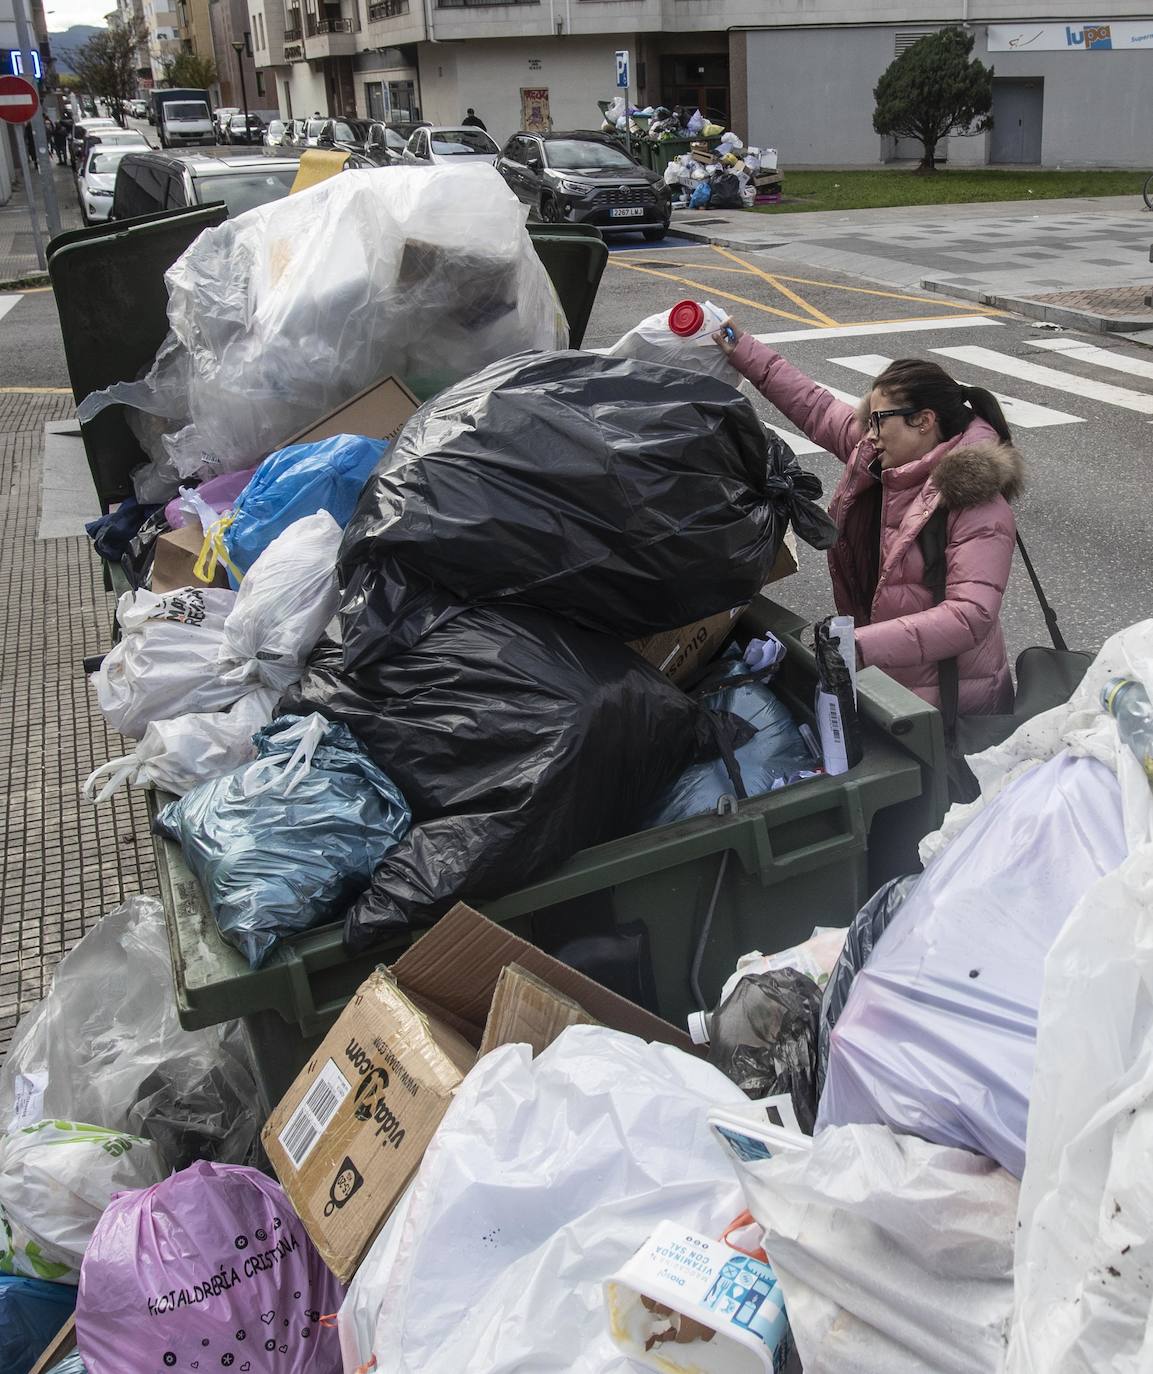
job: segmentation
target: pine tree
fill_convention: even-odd
[[[875,108],[872,125],[878,134],[919,140],[924,149],[918,172],[930,173],[935,170],[934,150],[939,140],[949,135],[972,136],[993,127],[991,117],[993,69],[971,58],[974,36],[959,27],[948,27],[918,40],[892,62],[874,88]]]

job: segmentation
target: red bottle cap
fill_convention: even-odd
[[[690,337],[699,332],[704,322],[704,312],[697,302],[690,300],[679,301],[670,311],[668,318],[668,326],[671,332],[681,337]]]

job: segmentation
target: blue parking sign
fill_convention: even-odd
[[[616,86],[620,89],[629,89],[629,81],[630,53],[626,50],[619,50],[615,52],[616,70]]]

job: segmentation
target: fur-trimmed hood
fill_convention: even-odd
[[[940,493],[942,504],[952,511],[982,506],[999,495],[1012,503],[1021,493],[1024,486],[1024,462],[1018,450],[1010,443],[992,440],[961,445],[943,455],[933,469],[932,482]]]

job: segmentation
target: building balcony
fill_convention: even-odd
[[[350,56],[358,50],[359,24],[348,17],[324,18],[308,15],[306,21],[306,40],[307,56],[309,60]]]
[[[283,39],[285,43],[292,42],[299,42],[303,36],[302,28],[298,26],[293,26],[284,28]]]
[[[289,63],[303,62],[307,60],[302,41],[288,41],[287,37],[284,46],[284,62]]]
[[[395,18],[409,14],[410,10],[410,0],[378,0],[368,5],[368,17],[370,22],[377,22]]]

